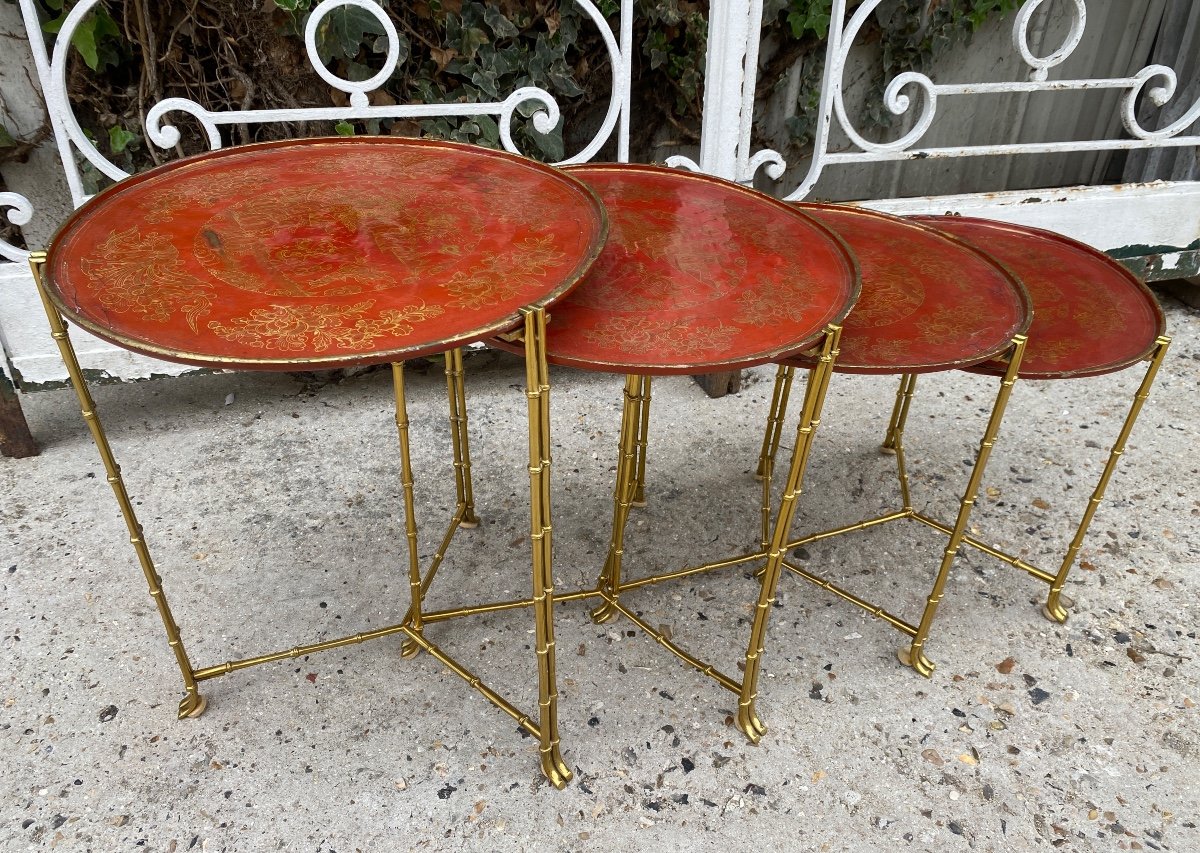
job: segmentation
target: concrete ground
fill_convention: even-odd
[[[95,452],[69,392],[40,393],[25,400],[43,455],[0,462],[2,488],[0,849],[85,851],[669,850],[1200,850],[1200,680],[1196,567],[1200,562],[1200,311],[1168,304],[1174,347],[1067,586],[1077,605],[1065,627],[1038,614],[1045,586],[976,552],[961,555],[927,650],[939,666],[929,681],[896,664],[897,631],[795,577],[784,577],[772,619],[759,708],[771,732],[754,748],[731,725],[736,699],[621,622],[595,626],[580,603],[559,606],[557,623],[564,754],[577,779],[561,793],[541,780],[534,741],[426,654],[405,662],[395,637],[235,673],[203,684],[210,708],[199,720],[174,719],[182,686]],[[203,665],[392,624],[402,615],[407,594],[396,444],[386,370],[349,377],[226,374],[99,388],[96,395],[193,660]],[[757,537],[755,462],[772,372],[758,368],[739,394],[711,402],[686,378],[655,381],[648,503],[631,522],[626,558],[633,575],[735,553]],[[986,538],[1047,566],[1065,549],[1140,374],[1134,370],[1093,380],[1018,385],[972,524]],[[486,352],[468,357],[470,427],[481,527],[459,534],[430,604],[525,595],[528,585],[523,373],[515,358]],[[554,370],[556,576],[560,590],[591,584],[606,551],[620,394],[619,377]],[[888,378],[835,377],[796,531],[855,520],[897,505],[891,458],[877,452],[896,383]],[[923,378],[908,430],[917,506],[951,519],[996,383],[958,373]],[[738,568],[640,591],[627,599],[693,651],[736,673],[756,584]],[[911,523],[808,548],[806,562],[915,619],[944,541]],[[531,615],[523,611],[431,626],[428,634],[525,709],[535,710]],[[452,501],[443,382],[434,363],[410,380],[423,555],[431,553]]]

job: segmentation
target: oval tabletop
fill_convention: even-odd
[[[835,205],[801,204],[796,206],[836,231],[857,255],[862,272],[862,294],[843,327],[839,355],[834,367],[836,372],[869,374],[935,372],[987,361],[1011,349],[1013,337],[1030,326],[1030,299],[1020,284],[1006,268],[969,244],[941,232],[901,218],[860,208]],[[795,366],[811,366],[812,358],[801,355],[784,361]]]
[[[513,328],[523,307],[544,307],[578,282],[599,253],[607,229],[603,207],[591,189],[557,170],[511,154],[446,142],[386,137],[278,141],[222,150],[179,161],[121,181],[78,210],[57,233],[48,252],[47,291],[58,308],[81,327],[126,348],[157,357],[203,366],[287,369],[387,362],[442,351]]]
[[[1045,379],[1098,375],[1123,369],[1148,357],[1165,328],[1165,317],[1150,290],[1122,265],[1093,248],[1050,231],[989,220],[931,215],[917,219],[969,241],[1010,267],[1024,281],[1033,302],[1035,315],[1019,374],[1022,378]],[[1004,366],[991,363],[976,367],[974,372],[1001,373]]]
[[[546,336],[549,361],[591,370],[646,374],[700,373],[764,363],[787,351],[816,342],[828,324],[839,322],[851,308],[859,290],[856,264],[842,243],[825,228],[784,203],[732,183],[696,173],[651,166],[603,164],[568,168],[568,172],[589,184],[604,201],[610,220],[609,238],[598,261],[580,285],[552,308]]]

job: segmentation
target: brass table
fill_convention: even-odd
[[[562,597],[599,599],[591,616],[600,623],[622,615],[678,658],[738,696],[737,727],[755,743],[766,730],[756,710],[759,674],[774,591],[783,560],[783,547],[802,489],[804,470],[837,351],[842,322],[858,297],[858,268],[847,248],[829,229],[788,205],[742,187],[706,176],[663,168],[614,164],[573,167],[566,171],[595,188],[609,212],[611,231],[601,258],[580,286],[555,305],[547,334],[547,357],[551,363],[626,375],[609,550],[596,587]],[[765,363],[795,349],[814,349],[815,354],[779,513],[772,522],[770,472],[763,483],[761,548],[750,553],[658,575],[627,579],[623,575],[624,537],[631,506],[643,503],[653,376],[677,374],[702,374]],[[621,601],[623,592],[720,568],[755,562],[765,563],[740,677],[732,676],[688,653],[674,640],[647,623]]]
[[[919,620],[914,623],[893,612],[894,605],[877,605],[786,558],[783,565],[796,575],[823,588],[890,624],[909,639],[897,657],[922,675],[930,676],[935,666],[924,651],[955,558],[966,537],[969,519],[1025,350],[1032,312],[1028,293],[1008,269],[967,242],[915,222],[859,208],[809,204],[798,206],[839,233],[857,254],[862,268],[862,297],[845,323],[836,373],[903,374],[884,447],[896,454],[901,508],[883,515],[788,540],[786,549],[903,520],[915,520],[943,533],[949,537]],[[917,510],[911,496],[902,436],[918,375],[994,362],[1001,380],[954,523],[948,525]],[[758,468],[766,473],[777,451],[794,368],[813,366],[812,355],[800,354],[781,360],[776,382],[775,403],[768,421]]]
[[[1035,315],[1019,377],[1035,381],[1091,377],[1117,372],[1144,362],[1147,366],[1101,474],[1057,571],[1046,571],[970,536],[964,542],[1021,570],[1051,587],[1042,611],[1051,621],[1066,622],[1070,601],[1062,591],[1092,521],[1167,352],[1171,339],[1165,335],[1165,319],[1161,307],[1146,285],[1119,263],[1089,246],[1050,231],[979,219],[952,217],[924,217],[919,220],[975,244],[1015,271],[1031,293]],[[990,361],[970,368],[974,373],[995,374],[1000,367]]]
[[[47,253],[35,253],[31,262],[46,312],[126,524],[185,686],[179,718],[199,716],[207,704],[198,684],[247,667],[402,633],[406,655],[425,649],[539,739],[542,768],[560,788],[572,775],[560,756],[554,645],[550,488],[549,378],[544,347],[547,307],[580,280],[602,248],[607,226],[602,205],[590,188],[556,170],[512,155],[452,143],[383,137],[275,142],[217,151],[175,162],[117,183],[77,211],[56,234]],[[201,668],[191,661],[66,330],[67,321],[137,353],[209,368],[295,370],[391,363],[399,438],[410,597],[408,612],[393,626]],[[423,598],[457,529],[477,524],[471,483],[461,345],[520,329],[527,368],[532,589],[539,699],[535,716],[518,710],[427,638]],[[403,360],[445,352],[457,504],[446,533],[424,576],[419,564]]]

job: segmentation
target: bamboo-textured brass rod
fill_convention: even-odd
[[[648,375],[641,377],[639,422],[637,432],[637,440],[635,484],[634,493],[630,503],[634,506],[639,507],[646,505],[645,488],[651,400],[651,387],[652,377]]]
[[[410,593],[410,602],[406,620],[413,628],[414,632],[419,634],[422,629],[421,615],[423,594],[423,588],[418,545],[418,532],[415,515],[414,483],[411,462],[409,432],[409,421],[407,413],[404,362],[392,363],[395,416],[401,460],[401,482],[403,497],[408,558],[408,573]],[[402,656],[411,657],[417,653],[419,647],[408,641],[402,649]]]
[[[526,715],[488,686],[478,677],[448,654],[422,636],[405,627],[401,629],[425,651],[448,668],[452,672],[457,675],[494,705],[514,719],[520,726],[536,738],[542,738],[541,728]]]
[[[29,259],[31,270],[50,328],[81,408],[81,414],[92,436],[106,472],[106,478],[113,492],[126,525],[129,538],[143,572],[149,593],[154,601],[167,636],[169,646],[174,654],[184,683],[185,695],[178,707],[179,719],[201,716],[206,707],[206,700],[199,692],[193,667],[185,649],[180,630],[169,605],[160,576],[150,554],[142,526],[136,515],[133,504],[105,432],[69,335],[67,323],[49,297],[43,275],[47,260],[45,252],[32,252]]]
[[[535,602],[531,598],[488,603],[477,606],[469,606],[438,611],[427,611],[423,613],[423,620],[426,624],[451,620],[463,617],[504,611],[532,606]],[[563,593],[555,591],[554,598],[556,603],[577,601],[602,596],[601,590],[596,589],[580,590]]]
[[[909,636],[915,636],[917,628],[904,620],[892,614],[883,607],[874,605],[828,580],[785,560],[783,564],[785,568],[802,578],[822,588],[863,609],[873,616],[881,619]]]
[[[976,502],[978,491],[1014,385],[1017,379],[1028,337],[1020,334],[1013,337],[1011,355],[987,423],[965,491],[960,501],[959,510],[918,627],[909,649],[900,653],[900,659],[926,678],[932,675],[934,664],[924,653],[923,649],[945,589],[952,564],[965,536],[970,514]]]
[[[905,510],[900,510],[875,518],[833,529],[807,535],[799,539],[791,541],[785,546],[785,550],[789,550],[818,541],[848,533],[867,529],[876,526],[912,516],[912,512]]]
[[[764,653],[768,620],[775,600],[777,586],[798,501],[802,493],[805,473],[814,435],[819,425],[833,366],[838,356],[842,330],[840,326],[832,324],[827,327],[818,363],[810,370],[791,459],[763,570],[745,657],[742,681],[739,691],[736,725],[753,743],[757,743],[767,730],[757,713],[758,680]]]
[[[742,685],[721,672],[711,665],[691,655],[670,640],[661,632],[656,630],[618,601],[612,603],[614,608],[629,619],[646,634],[685,663],[702,674],[711,678],[731,692],[739,693]]]
[[[1055,576],[1014,556],[1010,555],[971,536],[964,534],[963,543],[1019,569],[1048,584],[1053,584]],[[912,517],[916,520],[947,535],[952,534],[953,528],[937,520],[919,513],[914,513]]]
[[[661,574],[622,582],[619,587],[619,591],[623,592],[641,587],[712,571],[755,560],[764,559],[766,555],[762,552],[755,552],[750,554]]]
[[[1050,618],[1059,622],[1065,622],[1068,613],[1060,601],[1061,593],[1070,570],[1082,545],[1085,536],[1119,460],[1124,453],[1125,446],[1144,403],[1149,397],[1151,387],[1165,357],[1171,341],[1169,337],[1159,336],[1148,367],[1117,438],[1112,447],[1098,483],[1089,500],[1088,505],[1051,586],[1044,612]]]
[[[361,643],[399,633],[407,632],[402,623],[371,631],[362,632],[332,640],[319,642],[280,651],[238,660],[228,661],[222,664],[199,669],[193,674],[198,682],[211,679],[240,670],[267,663],[294,658],[327,650]]]

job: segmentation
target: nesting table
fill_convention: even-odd
[[[910,639],[898,654],[902,661],[928,677],[935,667],[924,651],[956,555],[967,534],[967,524],[1022,360],[1032,315],[1030,300],[1021,282],[1002,265],[967,242],[930,227],[866,209],[827,205],[798,206],[839,233],[856,253],[862,268],[862,295],[853,313],[845,321],[836,373],[903,374],[884,447],[895,452],[902,507],[883,515],[789,540],[786,549],[903,520],[914,520],[947,534],[948,540],[919,621],[915,623],[838,585],[787,558],[784,567],[888,623]],[[955,520],[950,526],[917,510],[912,499],[902,437],[918,375],[988,363],[1002,358],[1001,381]],[[759,465],[760,474],[766,474],[777,451],[793,370],[797,367],[812,368],[813,356],[800,353],[780,361],[773,405],[767,423]]]
[[[584,281],[554,306],[545,344],[550,363],[626,375],[609,550],[595,590],[584,593],[600,599],[592,614],[598,623],[623,615],[664,648],[739,697],[738,728],[754,742],[766,731],[756,711],[757,685],[775,586],[783,561],[785,539],[795,513],[807,460],[837,352],[842,323],[859,295],[858,267],[844,243],[828,228],[793,207],[747,189],[703,175],[649,166],[587,165],[566,170],[594,188],[608,209],[611,230],[603,253]],[[770,477],[764,479],[762,510],[763,548],[735,557],[629,581],[623,577],[624,535],[631,505],[643,501],[652,376],[707,373],[765,363],[797,349],[813,350],[811,369],[780,507],[772,524]],[[729,675],[688,652],[621,602],[622,592],[715,569],[755,561],[765,561],[740,679]]]
[[[1064,623],[1068,614],[1063,588],[1093,519],[1170,345],[1162,309],[1146,285],[1119,263],[1091,247],[1054,232],[982,219],[943,216],[919,218],[923,222],[978,245],[1018,274],[1029,291],[1035,311],[1024,359],[1017,375],[1024,380],[1055,380],[1090,377],[1117,372],[1145,362],[1146,368],[1100,476],[1057,571],[1047,571],[968,535],[964,542],[1023,571],[1051,587],[1042,611],[1051,620]],[[974,372],[994,375],[1003,368],[995,362],[984,362],[969,368]]]
[[[737,727],[754,743],[767,731],[756,708],[770,610],[784,569],[895,626],[908,640],[899,658],[927,677],[934,668],[924,650],[956,556],[964,543],[999,558],[1050,585],[1046,615],[1065,620],[1063,585],[1169,345],[1161,311],[1143,284],[1097,251],[1045,231],[944,216],[907,220],[842,205],[790,205],[712,177],[656,167],[612,164],[555,169],[500,152],[436,141],[369,137],[264,143],[187,158],[117,183],[77,211],[31,264],[43,304],[183,679],[179,718],[199,716],[207,705],[199,683],[245,668],[392,635],[403,635],[402,654],[429,653],[538,739],[542,771],[559,788],[572,777],[559,748],[554,627],[555,602],[590,600],[597,623],[622,616],[682,661],[738,696]],[[407,609],[395,625],[204,667],[193,665],[67,331],[68,322],[137,353],[212,369],[294,370],[391,364],[403,499]],[[741,554],[654,575],[625,577],[625,532],[632,507],[644,503],[653,377],[737,369],[765,363],[779,364],[758,463],[762,487],[759,543]],[[967,534],[968,523],[1015,381],[1107,374],[1144,361],[1150,363],[1061,567],[1048,573]],[[472,481],[461,346],[482,340],[525,356],[532,593],[516,599],[431,611],[424,601],[457,530],[478,524]],[[554,590],[550,485],[550,363],[625,376],[609,547],[594,588]],[[834,372],[902,375],[883,447],[895,454],[901,507],[881,516],[797,537],[791,532],[826,394]],[[919,375],[956,369],[1000,378],[996,394],[954,522],[944,523],[916,509],[910,490],[903,436]],[[919,621],[909,621],[787,557],[801,545],[902,520],[914,520],[948,537]],[[621,601],[632,590],[746,563],[758,565],[758,591],[739,678],[693,655]],[[444,353],[456,508],[428,566],[420,565],[403,361]],[[538,712],[524,713],[427,637],[429,624],[526,607],[533,612]],[[772,488],[795,371],[809,372],[779,505]]]
[[[551,560],[549,381],[543,345],[547,306],[580,280],[600,252],[607,229],[603,207],[588,187],[557,170],[503,152],[428,140],[370,137],[276,142],[218,151],[169,164],[117,183],[77,211],[57,233],[47,254],[36,253],[31,261],[49,321],[108,475],[183,679],[179,717],[197,717],[207,706],[198,683],[239,669],[394,634],[405,634],[405,654],[428,651],[539,739],[543,771],[561,787],[572,775],[559,754]],[[202,668],[192,663],[66,330],[68,321],[134,352],[204,367],[246,370],[296,370],[391,363],[399,438],[410,602],[403,619],[393,626]],[[533,715],[520,711],[426,637],[423,598],[457,528],[477,523],[471,480],[460,345],[518,329],[527,367],[532,590],[539,710]],[[403,360],[445,352],[457,506],[441,545],[424,575],[419,564]]]

